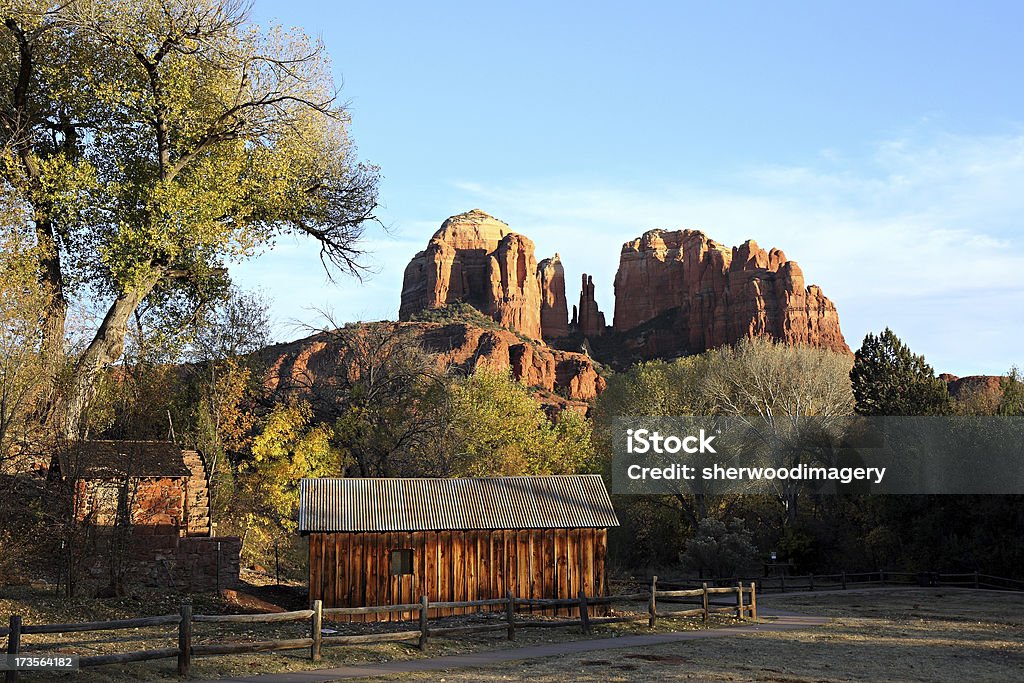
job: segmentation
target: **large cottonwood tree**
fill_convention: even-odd
[[[336,272],[356,272],[363,226],[375,217],[377,169],[357,161],[323,45],[297,30],[260,29],[247,22],[245,7],[232,0],[25,0],[0,6],[0,183],[19,198],[40,251],[39,273],[50,300],[40,319],[41,349],[51,375],[68,362],[66,389],[51,415],[65,434],[74,436],[100,370],[120,358],[129,321],[142,302],[181,305],[206,301],[227,284],[227,265],[270,247],[282,234],[301,234],[320,241],[323,264]],[[69,302],[91,300],[101,305],[101,318],[80,354],[64,359],[65,326]]]

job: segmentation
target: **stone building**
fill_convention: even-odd
[[[193,450],[184,450],[172,442],[85,440],[71,444],[56,455],[50,469],[51,478],[64,482],[75,522],[93,530],[89,570],[97,578],[108,575],[120,591],[122,583],[186,590],[206,590],[233,586],[238,582],[240,539],[236,537],[216,537],[212,535],[208,472],[201,454]],[[121,548],[124,557],[114,557],[110,548]],[[115,563],[124,569],[110,570]]]

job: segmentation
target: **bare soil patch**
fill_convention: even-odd
[[[568,680],[595,683],[616,683],[622,681],[717,681],[795,683],[846,681],[908,681],[962,683],[966,681],[1024,681],[1024,594],[954,589],[899,589],[890,591],[854,592],[836,594],[759,596],[759,607],[828,616],[833,620],[823,627],[797,631],[750,633],[742,636],[688,641],[637,649],[612,650],[595,657],[594,653],[502,664],[494,668],[410,674],[403,680],[457,683],[528,680],[532,683],[554,683]]]

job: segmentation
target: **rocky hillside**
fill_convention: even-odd
[[[443,322],[388,322],[371,324],[388,325],[432,354],[439,369],[451,369],[468,373],[481,367],[510,371],[513,377],[529,388],[541,403],[555,407],[576,409],[585,412],[588,403],[604,389],[605,381],[598,373],[594,362],[586,355],[551,348],[493,324],[458,321]],[[334,335],[322,333],[304,339],[268,347],[261,354],[268,369],[265,382],[271,390],[328,391],[338,378],[350,375],[351,365],[346,358],[346,349]],[[368,327],[355,325],[356,330]]]
[[[950,395],[953,400],[978,414],[991,414],[998,408],[1003,397],[1002,383],[1005,378],[1000,376],[978,375],[960,377],[947,373],[939,374],[939,378],[945,382]]]

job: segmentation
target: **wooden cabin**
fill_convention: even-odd
[[[298,530],[309,538],[309,599],[321,599],[326,607],[353,607],[415,603],[425,594],[433,602],[504,598],[509,590],[518,598],[576,598],[581,589],[589,596],[606,595],[607,529],[619,524],[600,475],[564,475],[450,479],[342,478],[301,480]],[[430,617],[479,611],[475,609],[430,609]],[[369,619],[400,619],[410,614],[369,615]]]

